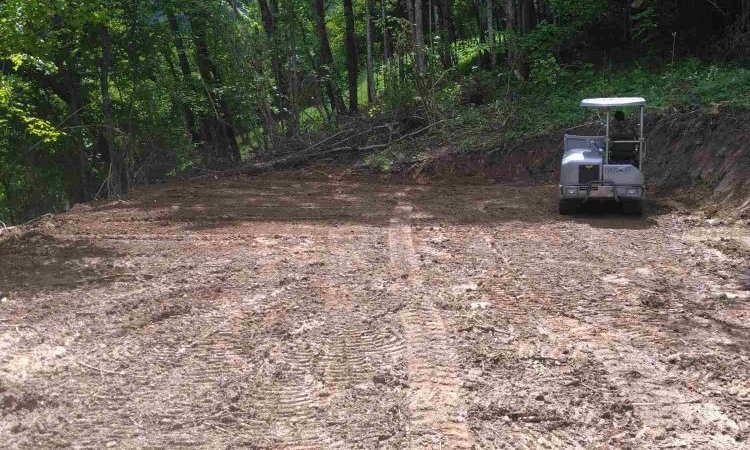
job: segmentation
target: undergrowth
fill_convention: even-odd
[[[636,96],[647,98],[647,115],[672,110],[715,110],[720,106],[750,108],[750,69],[731,64],[708,63],[691,58],[656,70],[648,69],[636,64],[604,70],[598,69],[589,64],[557,70],[554,76],[542,82],[529,81],[521,82],[506,73],[493,73],[473,66],[467,67],[447,80],[435,94],[435,99],[446,121],[444,125],[433,130],[407,149],[372,155],[364,165],[378,172],[397,170],[399,166],[391,158],[403,150],[416,155],[448,146],[451,151],[488,153],[496,150],[509,140],[537,135],[588,123],[602,123],[602,110],[581,109],[579,105],[582,98],[593,97]],[[635,119],[638,109],[624,110]]]
[[[559,71],[552,82],[546,84],[509,82],[503,73],[493,78],[483,74],[474,75],[490,85],[488,90],[491,94],[485,106],[462,108],[452,119],[454,123],[465,127],[486,126],[501,132],[508,138],[536,134],[561,127],[570,126],[597,119],[600,112],[595,110],[585,110],[579,107],[580,100],[587,97],[637,96],[648,99],[647,113],[667,108],[684,109],[712,108],[727,105],[750,108],[750,70],[733,65],[711,64],[689,58],[657,71],[645,69],[637,65],[604,71],[596,69],[590,65]],[[451,102],[454,106],[460,99],[455,97]]]

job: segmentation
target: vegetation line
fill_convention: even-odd
[[[388,150],[394,158],[405,149],[397,136],[386,146],[380,139],[388,121],[394,129],[412,129],[443,120],[445,132],[426,135],[413,150],[494,151],[501,142],[590,122],[597,118],[576,108],[581,97],[631,95],[645,96],[653,107],[682,111],[712,111],[720,106],[750,108],[750,12],[750,0],[679,1],[503,0],[458,1],[454,0],[162,0],[147,2],[124,0],[4,0],[0,10],[0,219],[11,225],[105,195],[113,198],[127,195],[130,187],[209,170],[222,172],[265,165],[272,168],[281,154],[290,160],[306,160],[322,147],[329,154],[356,148],[360,151]]]

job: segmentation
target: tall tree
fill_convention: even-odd
[[[442,60],[444,68],[448,68],[452,66],[453,57],[452,56],[452,48],[455,37],[453,18],[453,0],[442,0],[441,5],[441,36],[443,49],[442,52]]]
[[[113,118],[112,102],[109,88],[110,78],[110,71],[112,64],[112,48],[109,30],[107,26],[103,25],[100,30],[100,34],[102,49],[102,56],[100,64],[100,83],[102,102],[102,113],[104,120],[102,134],[108,152],[110,167],[107,183],[109,197],[119,197],[128,193],[128,176],[125,158],[121,151],[115,146],[114,137],[115,124]]]
[[[211,146],[213,156],[219,159],[240,160],[240,154],[232,119],[232,115],[226,102],[220,93],[214,92],[214,87],[219,87],[221,83],[218,69],[211,59],[207,39],[206,21],[204,17],[195,16],[191,22],[194,33],[194,40],[196,51],[196,64],[199,70],[203,88],[212,112],[203,121],[203,132]]]
[[[373,43],[375,31],[374,28],[374,20],[375,12],[373,0],[366,0],[366,15],[367,13],[366,29],[367,61],[366,60],[367,80],[367,86],[368,102],[372,105],[376,100],[373,54]]]
[[[325,15],[324,0],[312,0],[312,8],[317,30],[319,45],[319,54],[318,75],[325,85],[328,96],[331,105],[338,113],[343,113],[345,108],[336,83],[335,67],[328,37],[328,34],[325,22]]]
[[[486,0],[487,42],[489,48],[490,64],[491,69],[495,70],[497,63],[497,56],[495,48],[494,4],[493,0]]]
[[[298,31],[299,26],[295,10],[295,5],[293,1],[288,1],[284,3],[287,26],[287,44],[285,48],[287,56],[287,63],[288,69],[286,72],[288,80],[288,92],[286,117],[287,131],[287,135],[295,135],[299,129],[300,107],[299,103],[301,98],[302,87],[297,47]]]
[[[528,76],[529,69],[528,64],[524,59],[518,44],[520,36],[528,34],[536,25],[536,9],[534,4],[534,0],[506,0],[505,6],[506,24],[506,29],[510,31],[511,36],[507,44],[508,65],[517,78],[523,80]]]
[[[345,23],[345,43],[346,63],[348,79],[349,101],[349,110],[352,114],[358,112],[358,53],[355,34],[354,19],[352,0],[343,0]]]
[[[182,83],[183,87],[189,87],[191,82],[191,70],[183,39],[180,33],[178,24],[174,13],[170,11],[167,15],[168,24],[173,38],[178,57],[178,61],[182,77]],[[196,127],[195,115],[190,105],[186,105],[182,102],[180,102],[181,109],[183,114],[186,128],[194,143],[200,142],[200,136],[197,132]],[[167,61],[172,60],[168,56]]]
[[[392,44],[391,39],[386,12],[386,8],[387,0],[381,0],[381,13],[382,19],[383,41],[383,57],[385,62],[389,62],[392,58]]]
[[[258,0],[258,3],[261,15],[261,20],[266,36],[266,40],[268,44],[271,64],[271,69],[278,91],[276,98],[276,105],[279,111],[283,111],[287,107],[287,103],[289,96],[289,88],[283,64],[280,58],[278,41],[279,37],[276,31],[276,23],[277,7],[275,1],[263,0]]]
[[[416,73],[420,76],[424,75],[426,71],[426,64],[424,40],[423,0],[414,0],[414,15],[415,33],[414,37],[415,47],[415,65]]]

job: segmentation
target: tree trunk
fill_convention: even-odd
[[[343,0],[345,20],[346,62],[348,77],[349,99],[349,109],[352,114],[358,112],[357,83],[358,85],[358,55],[356,43],[354,23],[354,18],[352,0]]]
[[[392,46],[388,24],[386,10],[386,0],[381,0],[382,30],[383,28],[383,48],[384,52],[383,55],[385,62],[389,62],[392,58]]]
[[[374,19],[375,11],[373,3],[373,0],[366,0],[367,20],[367,81],[367,86],[368,102],[371,104],[375,103],[376,99],[376,95],[374,74],[373,51],[373,43],[375,31],[374,28]]]
[[[495,38],[494,15],[494,4],[493,0],[486,0],[487,28],[487,41],[489,49],[490,62],[490,66],[492,70],[496,69],[497,63],[497,55],[495,49]]]
[[[237,0],[229,0],[231,6],[233,11],[233,15],[235,19],[238,19],[239,15],[238,4]]]
[[[173,13],[168,13],[168,20],[169,26],[174,38],[177,51],[180,68],[185,82],[189,83],[191,71],[185,48],[184,43],[180,34],[176,19]]]
[[[204,90],[214,114],[207,117],[204,123],[204,134],[208,135],[216,157],[223,159],[229,159],[237,161],[241,158],[232,121],[232,116],[227,104],[219,95],[212,95],[212,85],[221,85],[218,70],[211,61],[207,44],[205,24],[201,18],[193,22],[194,38],[196,50],[196,61],[203,84]]]
[[[104,121],[102,133],[106,146],[110,161],[110,170],[108,182],[108,193],[109,197],[118,197],[127,194],[128,189],[127,170],[124,156],[117,150],[114,140],[114,125],[112,103],[109,87],[109,73],[112,63],[111,41],[108,28],[103,26],[100,33],[102,48],[102,58],[100,64],[100,83],[102,99],[102,113]]]
[[[83,124],[80,113],[83,108],[83,97],[81,80],[77,73],[71,72],[66,66],[60,71],[62,76],[63,84],[69,95],[68,101],[69,121],[71,127],[79,127]],[[74,144],[78,153],[74,156],[77,173],[76,187],[70,191],[75,202],[85,202],[88,198],[88,157],[86,152],[86,148],[78,132],[72,132]]]
[[[477,26],[479,30],[478,38],[480,43],[486,43],[486,35],[485,31],[486,29],[485,10],[480,3],[482,0],[472,0],[472,6],[474,10],[474,17],[476,18]],[[506,0],[511,1],[513,0]]]
[[[177,51],[179,65],[182,76],[182,84],[188,88],[191,84],[192,73],[185,49],[184,42],[180,34],[177,22],[174,14],[168,12],[167,16],[170,29],[174,39],[174,44]],[[196,129],[196,124],[195,115],[189,105],[185,105],[180,100],[180,104],[183,112],[186,128],[192,139],[193,143],[200,143],[200,137]],[[167,61],[171,60],[166,54]]]
[[[294,2],[285,2],[288,34],[287,44],[288,64],[289,70],[287,70],[288,82],[289,87],[288,91],[287,108],[288,112],[286,121],[287,127],[287,135],[292,136],[296,135],[299,129],[300,111],[300,100],[302,88],[299,74],[298,61],[295,45],[297,41],[297,21],[294,9]]]
[[[433,12],[432,5],[432,0],[428,0],[427,10],[428,20],[427,39],[430,46],[432,42],[432,30],[433,32],[432,25]]]
[[[508,65],[512,73],[520,80],[525,80],[524,66],[521,59],[522,57],[518,48],[518,40],[520,25],[520,14],[518,2],[524,0],[505,0],[506,29],[511,32],[508,38],[507,45],[507,59]]]
[[[441,35],[443,47],[442,58],[444,68],[448,68],[452,67],[453,60],[452,55],[452,46],[455,39],[455,35],[453,21],[452,17],[453,13],[453,0],[442,0],[441,7],[441,21],[442,35]]]
[[[414,14],[415,34],[414,38],[415,42],[415,65],[416,71],[419,76],[423,76],[426,71],[425,51],[424,44],[423,9],[422,0],[414,0]]]
[[[182,101],[179,90],[177,90],[172,92],[172,98],[174,107],[179,111],[182,117],[186,136],[190,139],[191,143],[200,141],[199,135],[194,135],[194,124],[195,122],[194,115],[191,108]],[[175,85],[178,86],[182,84],[182,80],[176,69],[172,60],[170,52],[165,49],[161,52],[164,58]]]
[[[321,80],[325,85],[331,106],[339,113],[345,113],[345,108],[336,83],[335,68],[325,23],[325,17],[324,0],[312,0],[312,6],[319,42],[320,49],[318,74]]]
[[[279,57],[279,52],[278,37],[276,33],[276,22],[275,17],[277,13],[277,6],[273,1],[269,4],[268,0],[258,0],[259,7],[261,14],[261,19],[270,49],[271,71],[276,82],[278,90],[278,95],[276,98],[276,105],[279,111],[285,110],[289,94],[289,88],[282,64]]]
[[[520,31],[521,35],[525,35],[535,28],[537,20],[536,19],[536,9],[533,0],[520,0]]]

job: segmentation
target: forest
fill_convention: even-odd
[[[230,168],[276,154],[302,150],[316,140],[333,133],[346,121],[398,114],[417,116],[425,124],[447,121],[454,130],[486,125],[509,136],[538,133],[555,126],[578,123],[586,118],[576,107],[581,96],[638,94],[648,97],[654,108],[702,108],[728,105],[750,107],[750,0],[19,0],[17,0],[0,2],[0,220],[8,224],[20,223],[48,212],[60,212],[90,199],[125,196],[132,187],[174,177]]]

